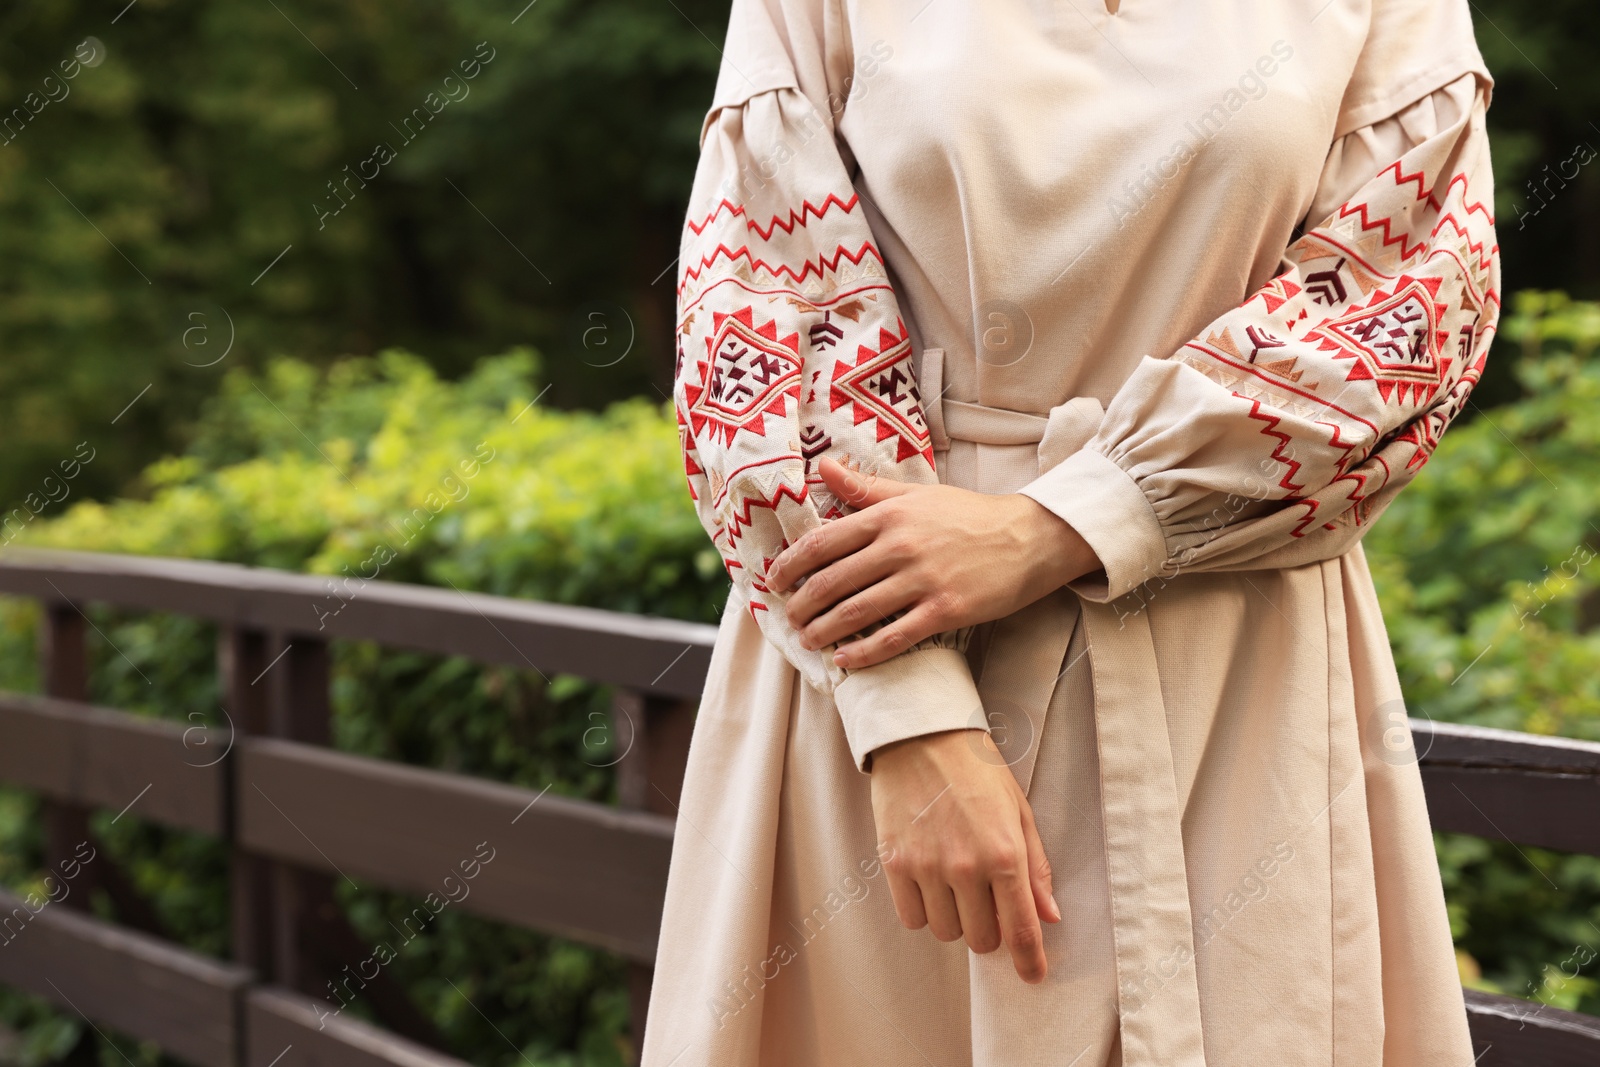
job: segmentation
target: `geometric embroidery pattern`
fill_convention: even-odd
[[[696,180],[699,208],[686,225],[679,257],[678,363],[674,398],[695,505],[752,615],[815,684],[842,678],[830,659],[801,652],[762,576],[767,561],[808,530],[848,509],[821,485],[816,462],[826,454],[864,473],[925,485],[937,480],[911,343],[880,250],[831,144],[801,140],[797,153],[773,174],[738,151]],[[1219,446],[1200,459],[1194,489],[1221,497],[1241,470],[1268,487],[1254,518],[1287,542],[1332,530],[1337,538],[1354,537],[1427,459],[1479,379],[1499,315],[1499,269],[1491,206],[1471,198],[1466,167],[1483,167],[1479,110],[1456,138],[1429,138],[1390,165],[1285,251],[1286,268],[1172,356],[1224,390],[1239,423],[1214,429]],[[1168,433],[1192,414],[1156,400],[1146,412],[1148,434]],[[846,190],[806,196],[792,181],[809,171],[814,185]],[[702,170],[714,157],[709,138]]]
[[[684,390],[690,430],[697,438],[705,432],[731,446],[740,430],[764,437],[766,415],[783,418],[790,412],[789,401],[798,398],[803,368],[797,332],[780,338],[775,321],[755,322],[753,307],[746,306],[731,313],[713,312],[713,329],[705,341],[708,359],[698,365],[700,383],[685,383]]]
[[[802,650],[778,608],[783,598],[766,587],[761,577],[770,560],[810,528],[848,511],[822,484],[817,463],[824,454],[862,472],[908,483],[933,484],[937,479],[930,437],[917,388],[912,344],[859,198],[853,192],[806,197],[789,180],[800,172],[833,171],[836,184],[849,185],[833,147],[801,148],[806,166],[791,158],[778,178],[747,162],[718,175],[719,189],[697,188],[706,207],[688,218],[680,249],[678,280],[678,360],[674,380],[674,396],[691,496],[742,600],[764,630],[819,687],[843,679],[830,657]],[[940,634],[923,644],[942,645],[960,638]]]
[[[1446,352],[1448,334],[1439,325],[1447,308],[1435,299],[1441,279],[1434,277],[1417,280],[1402,275],[1391,293],[1378,288],[1365,307],[1358,307],[1341,316],[1326,320],[1306,335],[1305,340],[1319,342],[1319,350],[1336,352],[1333,358],[1352,360],[1345,381],[1372,380],[1384,401],[1403,405],[1430,403],[1454,360]]]
[[[1471,199],[1466,171],[1436,171],[1435,166],[1462,166],[1465,160],[1435,146],[1390,164],[1323,224],[1307,232],[1287,250],[1291,266],[1182,348],[1177,357],[1248,405],[1240,417],[1270,422],[1260,433],[1273,441],[1258,457],[1275,475],[1277,498],[1299,516],[1287,533],[1294,539],[1322,529],[1346,532],[1368,522],[1426,461],[1480,378],[1499,314],[1498,251],[1489,206]],[[1291,420],[1300,427],[1293,442],[1283,440]]]
[[[854,425],[876,419],[876,439],[880,442],[895,439],[897,463],[922,454],[932,469],[934,464],[930,436],[923,413],[921,399],[914,377],[911,343],[902,323],[898,334],[880,329],[876,347],[860,344],[854,364],[837,361],[834,367],[829,399],[830,411],[849,404]]]

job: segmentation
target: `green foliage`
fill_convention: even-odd
[[[1412,716],[1600,740],[1600,490],[1596,483],[1600,450],[1600,304],[1572,302],[1560,294],[1527,292],[1518,295],[1491,359],[1510,363],[1527,399],[1488,411],[1476,411],[1447,434],[1426,469],[1379,520],[1365,542]],[[1600,1015],[1600,860],[1441,834],[1439,857],[1465,977],[1484,987]]]
[[[343,577],[361,575],[706,621],[715,620],[727,580],[689,505],[670,409],[641,401],[620,402],[601,413],[563,413],[536,403],[535,360],[527,350],[485,360],[460,383],[445,382],[416,357],[394,351],[321,370],[290,359],[273,363],[261,377],[234,371],[197,421],[193,446],[146,469],[138,498],[79,503],[58,518],[30,525],[18,540],[35,545],[225,560],[329,575],[327,595],[305,605],[310,630],[353,596]],[[604,802],[614,791],[607,691],[574,679],[380,649],[368,643],[336,643],[333,736],[344,750],[483,776]],[[398,977],[458,1053],[476,1064],[609,1065],[624,1062],[627,1004],[624,968],[613,957],[446,909],[384,969]],[[95,611],[91,697],[98,702],[193,723],[219,723],[214,627],[188,618]],[[225,852],[211,839],[139,822],[136,809],[113,825],[105,814],[95,824],[105,848],[151,901],[172,935],[200,952],[227,952]],[[0,879],[20,886],[38,869],[39,845],[26,798],[0,795]],[[0,688],[34,688],[31,603],[0,603]],[[341,899],[359,933],[376,948],[419,902],[371,887],[340,886]],[[20,997],[0,997],[0,1014],[43,1048],[75,1025]],[[476,840],[462,839],[462,857],[471,857]],[[115,918],[109,901],[97,900],[97,911]]]
[[[373,559],[394,556],[375,570],[381,577],[621,610],[704,618],[706,581],[720,570],[683,492],[675,432],[660,405],[635,400],[617,404],[600,414],[555,412],[534,402],[530,355],[524,351],[486,361],[460,384],[443,383],[424,362],[398,351],[339,364],[325,372],[295,361],[278,361],[259,379],[244,373],[230,375],[185,455],[153,463],[143,476],[148,498],[83,503],[23,542],[221,560],[342,576],[374,575]],[[316,610],[336,610],[337,593]]]
[[[1464,983],[1473,987],[1539,1001],[1557,1008],[1600,1014],[1600,859],[1585,856],[1565,855],[1459,835],[1436,835],[1436,846]]]
[[[13,5],[0,17],[0,418],[8,433],[0,470],[0,503],[13,507],[85,439],[102,452],[74,493],[106,497],[156,457],[186,447],[192,414],[231,366],[263,367],[272,353],[294,351],[316,364],[399,346],[425,352],[447,377],[465,373],[479,354],[530,342],[553,354],[550,402],[594,405],[664,385],[671,353],[672,263],[727,18],[727,0],[587,0],[307,3],[213,4],[190,0],[142,0],[128,10],[82,0]],[[395,158],[362,166],[383,143]]]
[[[1513,405],[1477,412],[1449,432],[1426,469],[1383,516],[1366,541],[1412,712],[1455,721],[1600,739],[1600,577],[1600,495],[1595,486],[1600,450],[1600,365],[1592,358],[1600,337],[1600,305],[1532,292],[1519,294],[1492,357],[1512,364],[1529,397]]]

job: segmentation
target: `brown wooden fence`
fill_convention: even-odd
[[[70,896],[37,911],[0,892],[0,980],[201,1067],[453,1065],[431,1024],[381,970],[360,991],[387,1030],[330,1013],[325,981],[370,953],[334,905],[333,880],[347,877],[419,895],[438,891],[440,878],[486,842],[496,857],[459,906],[480,916],[602,947],[630,960],[635,1033],[642,1026],[688,737],[715,633],[707,626],[376,581],[354,586],[338,615],[317,615],[326,598],[325,579],[233,565],[87,554],[11,550],[0,556],[0,592],[37,598],[45,608],[40,640],[45,696],[0,693],[0,781],[35,791],[45,799],[47,864],[58,871],[86,838],[91,809],[132,810],[141,819],[216,835],[230,845],[234,961],[217,960],[185,950],[159,936],[160,923],[107,856],[79,865]],[[328,747],[330,639],[354,640],[580,676],[616,686],[617,730],[627,753],[618,766],[621,808],[562,798],[512,786],[337,752]],[[1435,828],[1600,856],[1600,744],[1411,721]],[[219,623],[218,667],[233,733],[205,732],[85,703],[87,603],[195,616]],[[1468,992],[1468,1008],[1480,1067],[1559,1067],[1600,1064],[1600,1020],[1510,998]],[[107,924],[82,911],[91,885],[105,889],[129,927]]]

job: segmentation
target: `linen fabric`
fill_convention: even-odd
[[[1466,1067],[1473,1061],[1415,754],[1359,537],[1416,473],[1477,383],[1499,313],[1499,276],[1484,118],[1491,86],[1459,0],[1125,0],[1115,13],[1083,0],[736,0],[680,252],[677,407],[690,493],[734,580],[690,752],[643,1053],[644,1065],[1241,1065],[1255,1062]],[[1075,526],[1105,567],[1002,620],[933,638],[880,666],[846,672],[800,645],[762,574],[773,557],[802,533],[845,512],[816,475],[823,454],[882,477],[1028,495]],[[1024,986],[1003,950],[983,957],[897,925],[875,844],[868,777],[873,749],[908,736],[986,726],[1033,804],[1065,919],[1046,930],[1049,979]]]

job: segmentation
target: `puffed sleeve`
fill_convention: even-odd
[[[879,665],[846,672],[832,664],[833,648],[806,651],[785,618],[785,598],[764,585],[766,567],[805,531],[846,512],[817,476],[816,463],[824,454],[860,471],[910,483],[936,483],[933,453],[916,385],[911,344],[876,241],[863,214],[833,127],[856,68],[836,6],[821,0],[735,0],[716,95],[701,134],[701,156],[680,249],[675,402],[688,481],[698,515],[725,562],[737,598],[807,683],[834,696],[857,767],[868,769],[872,750],[899,739],[981,724],[980,703],[962,648],[967,631],[936,636]]]
[[[1146,357],[1112,399],[1096,437],[1083,449],[1021,490],[1073,525],[1098,553],[1105,569],[1074,584],[1081,594],[1103,602],[1183,572],[1294,566],[1343,554],[1421,468],[1479,380],[1500,309],[1498,252],[1492,215],[1493,191],[1484,121],[1491,85],[1471,40],[1470,20],[1459,15],[1454,48],[1432,38],[1447,59],[1430,62],[1427,40],[1402,48],[1390,39],[1405,26],[1396,9],[1432,19],[1465,3],[1380,2],[1366,52],[1346,95],[1340,123],[1301,236],[1287,249],[1280,274],[1167,358]]]

